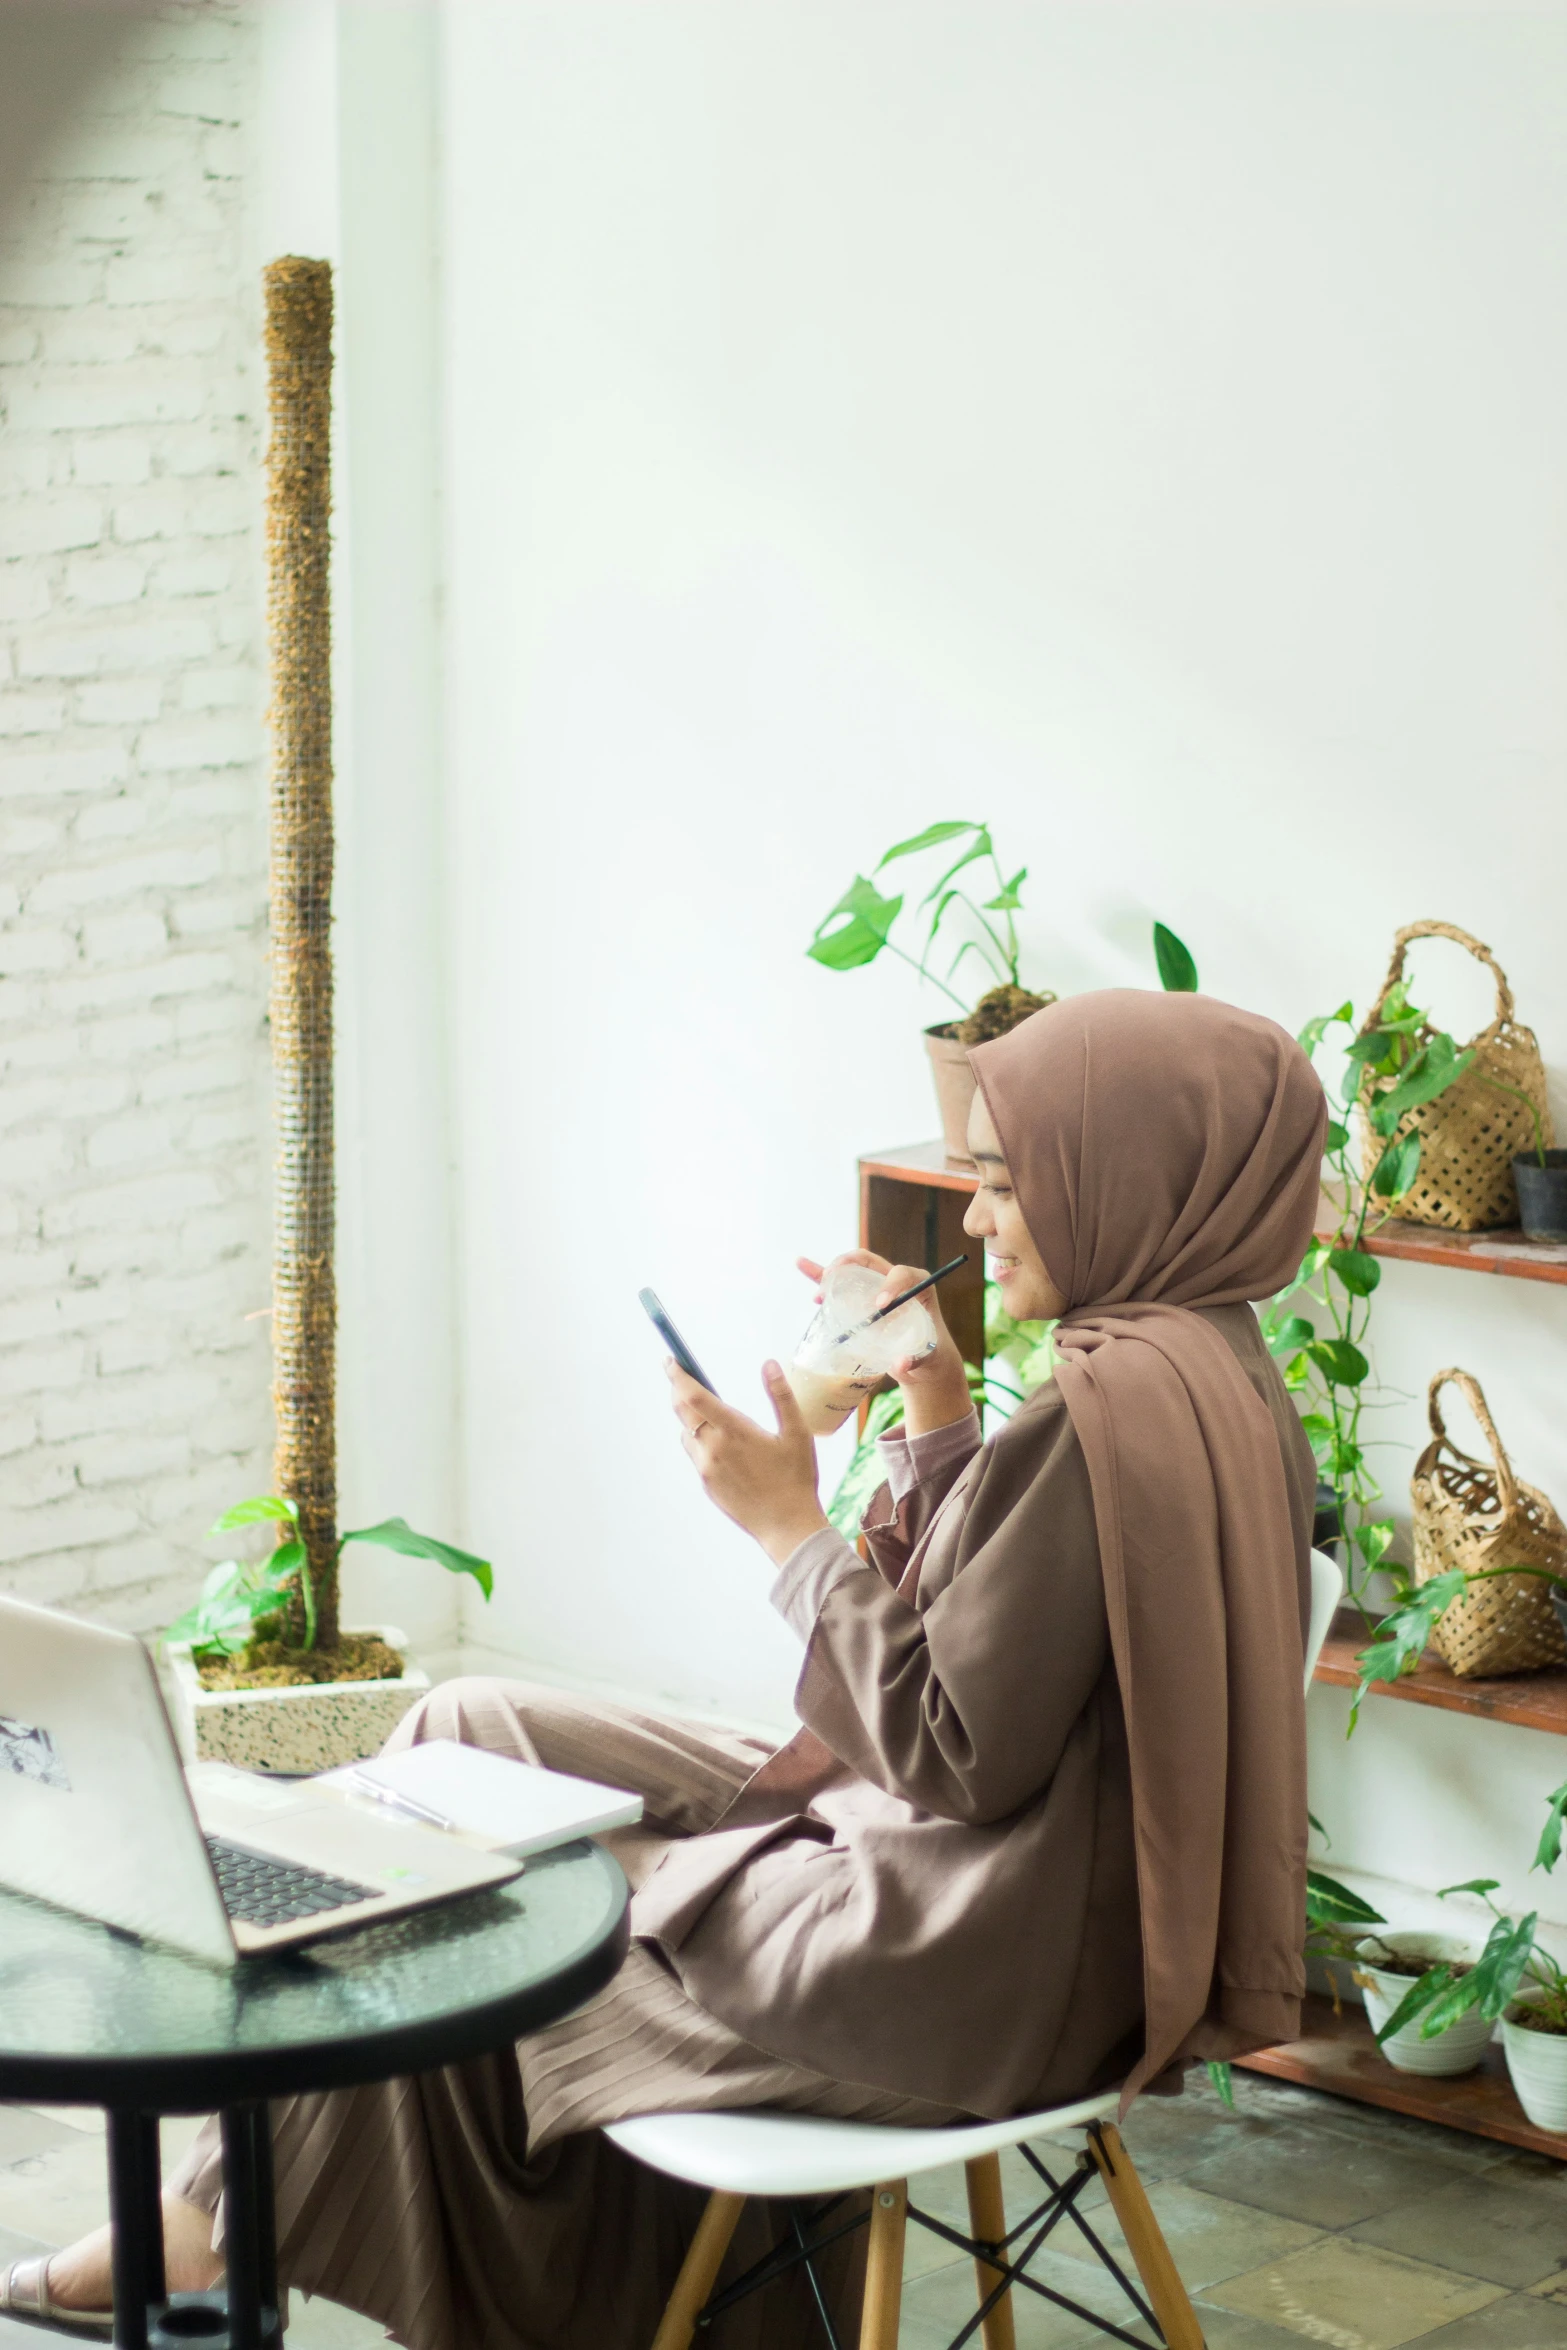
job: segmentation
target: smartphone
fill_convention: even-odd
[[[663,1308],[656,1294],[648,1287],[638,1292],[640,1302],[676,1362],[687,1375],[716,1396],[718,1392],[695,1358]]]

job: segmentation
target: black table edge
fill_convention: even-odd
[[[492,2052],[579,2009],[615,1977],[629,1946],[629,1889],[616,1860],[595,1845],[594,1856],[619,1882],[619,1900],[602,1933],[547,1980],[455,2015],[443,2014],[417,2026],[398,2025],[345,2042],[311,2041],[250,2051],[194,2050],[169,2058],[28,2056],[11,2050],[0,2054],[0,2097],[9,2102],[67,2103],[175,2115],[335,2088],[359,2086],[461,2063]]]

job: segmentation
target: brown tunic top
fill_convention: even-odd
[[[714,1832],[674,1844],[635,1901],[633,1931],[662,1951],[692,1998],[760,2048],[840,2078],[997,2118],[1070,2099],[1122,2079],[1140,2054],[1144,1980],[1126,1732],[1110,1643],[1092,1492],[1081,1446],[1052,1381],[965,1464],[952,1463],[889,1510],[885,1488],[866,1514],[873,1565],[844,1572],[821,1602],[795,1699],[803,1730],[753,1777]],[[1301,1427],[1248,1305],[1194,1309],[1223,1336],[1276,1425],[1294,1527],[1304,1654],[1314,1467]]]

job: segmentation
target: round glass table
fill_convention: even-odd
[[[628,1947],[628,1887],[616,1862],[598,1846],[580,1842],[534,1859],[514,1882],[292,1952],[222,1970],[19,1895],[0,1892],[0,2099],[98,2105],[108,2110],[117,2343],[127,2350],[165,2350],[196,2340],[237,2350],[270,2350],[280,2340],[267,2099],[407,2076],[495,2051],[581,2006],[613,1977]],[[215,2295],[165,2295],[157,2125],[160,2114],[218,2111],[223,2129],[227,2291]]]

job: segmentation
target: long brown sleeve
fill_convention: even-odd
[[[1042,1389],[965,1472],[965,1513],[954,1559],[933,1591],[921,1577],[907,1598],[870,1575],[850,1575],[829,1592],[817,1619],[796,1696],[798,1715],[842,1763],[876,1785],[942,1818],[974,1824],[1002,1821],[1047,1785],[1107,1663],[1108,1635],[1087,1474],[1075,1436],[1053,1388]],[[902,1517],[895,1532],[877,1531],[877,1563],[890,1580],[906,1535]],[[930,1504],[920,1488],[904,1498],[928,1527],[944,1494]]]

